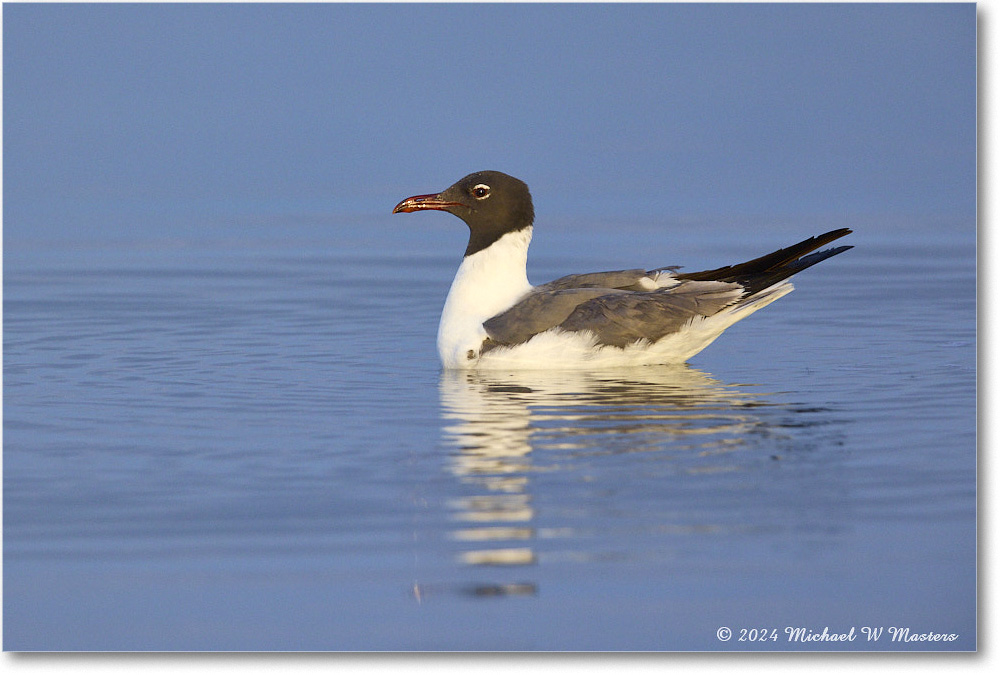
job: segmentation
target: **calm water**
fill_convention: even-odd
[[[854,249],[799,276],[796,292],[738,325],[685,367],[580,373],[442,374],[433,346],[438,314],[465,241],[461,222],[415,216],[365,222],[277,222],[232,239],[91,240],[60,244],[7,237],[4,259],[4,648],[8,650],[702,649],[974,649],[976,645],[975,239],[971,224],[911,230],[901,246],[887,224],[855,224]],[[572,231],[558,223],[537,233],[528,275],[536,284],[569,272],[680,263],[709,267],[746,259],[822,230],[813,226],[681,228],[667,237],[654,223],[630,228],[614,222]],[[959,635],[952,643],[866,641],[865,626]],[[857,633],[853,643],[788,643],[785,627]],[[739,641],[774,629],[777,641]]]

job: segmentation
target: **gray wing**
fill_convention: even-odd
[[[654,341],[681,328],[695,317],[710,316],[740,298],[743,288],[733,283],[688,281],[669,288],[639,291],[639,280],[648,274],[643,270],[628,271],[575,275],[539,287],[514,306],[484,322],[488,337],[483,346],[482,352],[501,346],[512,346],[529,340],[532,336],[553,328],[569,331],[589,330],[597,337],[599,344],[622,346],[641,340]],[[602,287],[568,288],[564,285],[576,283],[595,283],[603,279],[620,281],[626,288]]]
[[[545,290],[545,287],[539,287],[522,300],[506,311],[487,320],[483,324],[492,343],[488,347],[516,345],[526,341],[536,334],[557,326],[564,322],[581,305],[591,300],[610,295],[624,294],[629,291],[606,288],[571,288],[559,290]]]
[[[744,289],[737,284],[714,282],[686,282],[672,288],[649,292],[630,292],[596,297],[580,304],[558,327],[567,331],[590,331],[596,336],[598,344],[623,347],[641,340],[653,342],[680,330],[695,318],[712,316],[740,299]]]
[[[643,288],[639,282],[651,273],[641,269],[612,271],[569,275],[537,287],[526,297],[506,311],[484,322],[489,339],[484,349],[505,345],[515,345],[526,341],[534,335],[559,325],[582,303],[598,297]]]

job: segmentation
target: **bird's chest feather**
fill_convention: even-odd
[[[477,359],[483,339],[487,336],[483,322],[510,307],[531,290],[526,274],[527,249],[531,238],[531,227],[520,231],[506,234],[487,248],[464,258],[450,289],[442,314],[438,334],[438,351],[446,368],[468,367]]]

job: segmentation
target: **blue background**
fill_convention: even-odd
[[[405,195],[441,189],[472,170],[494,168],[519,176],[532,186],[538,213],[603,216],[871,218],[899,223],[974,217],[976,162],[975,5],[506,5],[16,5],[4,6],[4,217],[6,238],[189,235],[233,227],[233,217],[278,213],[382,215]]]

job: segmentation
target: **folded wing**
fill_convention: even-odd
[[[488,336],[481,351],[524,343],[535,335],[553,329],[568,331],[590,331],[601,345],[621,347],[643,340],[653,342],[682,329],[694,319],[712,316],[729,306],[745,301],[802,270],[852,247],[842,246],[813,253],[817,248],[852,232],[844,227],[741,264],[693,273],[678,273],[675,266],[649,271],[638,269],[571,275],[538,287],[511,308],[483,323]]]
[[[565,288],[562,279],[538,288],[510,309],[484,322],[488,337],[482,348],[483,353],[497,347],[512,346],[525,342],[538,333],[555,328],[567,331],[591,331],[600,344],[622,347],[640,340],[655,341],[668,334],[679,330],[694,318],[713,315],[742,296],[743,288],[733,283],[688,281],[653,290],[628,290],[641,285],[638,279],[626,278],[626,288],[591,287]],[[596,278],[608,273],[575,276]],[[642,270],[642,277],[653,283]]]

